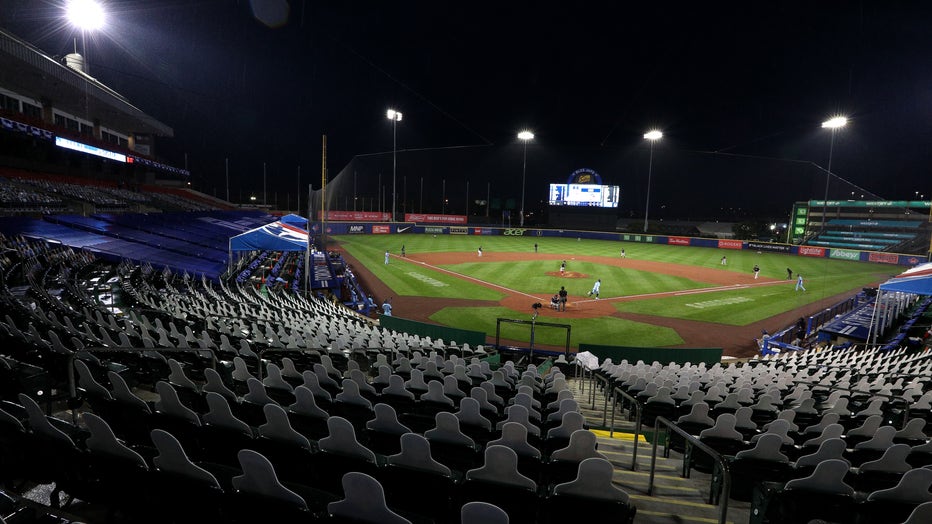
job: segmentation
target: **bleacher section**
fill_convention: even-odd
[[[37,215],[68,212],[91,214],[98,212],[114,212],[205,211],[231,208],[230,204],[187,189],[149,185],[136,185],[129,187],[122,183],[88,179],[0,167],[0,203],[0,214],[27,214]]]
[[[918,200],[914,201],[876,201],[830,200],[826,208],[824,201],[797,202],[794,206],[791,236],[793,243],[836,249],[911,254],[927,254],[932,233],[932,222],[929,217],[931,202]]]
[[[330,505],[342,499],[353,501],[343,520],[377,513],[376,522],[397,521],[396,514],[410,522],[459,522],[460,507],[478,501],[494,504],[514,522],[564,522],[581,513],[599,521],[652,523],[714,520],[718,510],[731,522],[807,522],[830,509],[858,524],[888,522],[917,508],[916,491],[883,493],[904,483],[928,487],[918,471],[932,462],[926,422],[932,419],[932,354],[928,351],[802,351],[754,360],[747,365],[601,363],[593,375],[560,358],[553,369],[496,362],[484,349],[390,331],[327,299],[177,273],[145,263],[103,263],[83,250],[16,237],[0,239],[0,300],[6,313],[0,324],[0,476],[16,485],[45,486],[44,497],[14,491],[9,507],[69,515],[63,522],[252,522],[319,521],[348,506]],[[849,499],[817,505],[803,503],[807,478],[815,471],[817,491],[834,459],[847,460],[838,471],[851,486]],[[598,437],[586,428],[606,425],[610,419],[636,434],[634,442]],[[699,450],[685,445],[694,441],[709,447],[728,465],[732,488]],[[268,256],[255,258],[259,266],[287,271],[296,257]],[[650,428],[667,418],[694,440],[682,441]],[[665,451],[652,457],[637,434],[647,434]],[[78,224],[106,229],[113,223],[96,216]],[[84,234],[83,230],[46,222],[49,226]],[[744,460],[773,457],[779,465]]]
[[[915,220],[905,220],[901,221],[883,220],[831,219],[825,232],[817,235],[808,241],[807,245],[876,251],[897,251],[897,247],[907,244],[916,238],[920,233],[923,222]]]
[[[726,513],[748,509],[750,523],[820,522],[903,523],[917,506],[930,500],[932,454],[927,423],[932,421],[932,353],[903,350],[839,350],[799,351],[754,360],[745,366],[654,364],[603,361],[592,377],[605,396],[602,418],[636,420],[662,450],[659,457],[671,457],[682,463],[681,476],[708,474],[709,498]],[[667,429],[662,419],[670,422],[688,437]],[[650,456],[652,483],[658,455]]]
[[[317,522],[459,522],[460,507],[472,502],[493,503],[514,522],[550,522],[549,515],[570,515],[582,503],[592,517],[614,522],[631,522],[636,512],[625,493],[612,485],[612,464],[595,450],[595,438],[585,427],[567,380],[560,371],[544,375],[533,365],[521,371],[510,361],[492,370],[483,350],[378,329],[339,305],[283,292],[257,292],[254,287],[221,284],[124,262],[115,267],[61,246],[6,238],[3,245],[18,254],[0,260],[0,298],[7,313],[0,325],[3,398],[0,404],[0,475],[13,485],[45,486],[43,501],[6,490],[10,511],[39,511],[64,517],[58,522]],[[117,281],[122,298],[105,306],[100,301],[100,283]],[[20,379],[35,371],[45,375],[32,382]]]

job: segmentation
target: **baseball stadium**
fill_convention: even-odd
[[[320,140],[321,175],[298,177],[298,189],[255,198],[192,185],[192,170],[158,155],[157,142],[172,138],[173,129],[91,75],[78,52],[57,58],[0,27],[0,301],[0,522],[114,524],[148,522],[561,523],[584,519],[633,523],[917,523],[932,520],[932,263],[932,203],[927,198],[883,199],[820,164],[664,147],[660,131],[649,131],[637,148],[537,146],[529,130],[510,144],[361,152],[330,176],[326,135]],[[774,187],[746,188],[748,173]],[[826,120],[832,142],[843,120]],[[386,115],[394,128],[403,118],[392,108]]]

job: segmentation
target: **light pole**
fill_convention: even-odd
[[[647,196],[645,207],[645,215],[643,232],[646,233],[648,229],[649,203],[650,199],[650,192],[652,169],[652,159],[654,142],[660,139],[663,135],[661,131],[655,129],[648,132],[643,135],[643,138],[649,141],[650,146],[649,165],[648,175]]]
[[[520,227],[524,227],[525,203],[525,191],[526,169],[526,157],[527,143],[534,138],[534,134],[526,129],[518,133],[517,138],[523,141],[524,145],[523,152],[522,185],[521,205],[520,212]]]
[[[101,29],[105,22],[105,14],[102,6],[96,0],[71,0],[65,6],[67,19],[81,31],[82,41],[82,51],[84,54],[84,72],[90,75],[89,64],[86,42],[86,32]]]
[[[844,127],[847,123],[847,118],[843,116],[836,116],[822,123],[820,127],[831,129],[831,133],[830,146],[826,176],[825,190],[823,202],[823,215],[820,228],[820,234],[824,233],[825,225],[827,221],[827,202],[831,169],[833,150],[836,132],[839,128]]]
[[[392,121],[393,137],[393,182],[392,191],[393,195],[392,202],[392,210],[391,221],[396,222],[396,130],[397,122],[402,121],[402,113],[393,109],[388,109],[386,113],[387,118]]]

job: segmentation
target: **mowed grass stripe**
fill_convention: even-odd
[[[449,274],[411,260],[395,256],[390,257],[389,264],[384,264],[384,247],[360,242],[344,243],[344,248],[354,257],[367,267],[376,277],[392,289],[393,294],[400,296],[451,297],[496,301],[500,300],[505,296],[502,292],[491,289],[478,283],[468,281],[458,276]]]
[[[683,340],[674,330],[653,325],[610,317],[577,319],[559,318],[556,323],[571,325],[571,345],[576,348],[580,343],[640,346],[647,344],[674,345],[682,344]],[[493,337],[496,331],[496,318],[502,318],[530,320],[530,313],[516,311],[503,307],[483,307],[479,308],[447,307],[430,316],[431,321],[446,325],[470,325],[472,329],[484,332]],[[535,342],[542,345],[561,346],[565,343],[566,330],[542,326],[535,326]],[[501,337],[509,340],[530,340],[530,326],[504,323],[501,326]]]

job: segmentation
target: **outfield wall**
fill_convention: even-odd
[[[717,239],[677,236],[622,233],[531,228],[506,228],[481,226],[405,223],[326,222],[327,234],[339,235],[356,234],[394,234],[403,233],[445,235],[501,235],[506,236],[580,238],[613,241],[635,242],[724,249],[729,250],[753,250],[820,258],[831,258],[896,265],[910,267],[926,261],[924,257],[915,255],[809,246],[728,239]],[[321,228],[319,223],[312,226],[313,231],[318,232]]]

